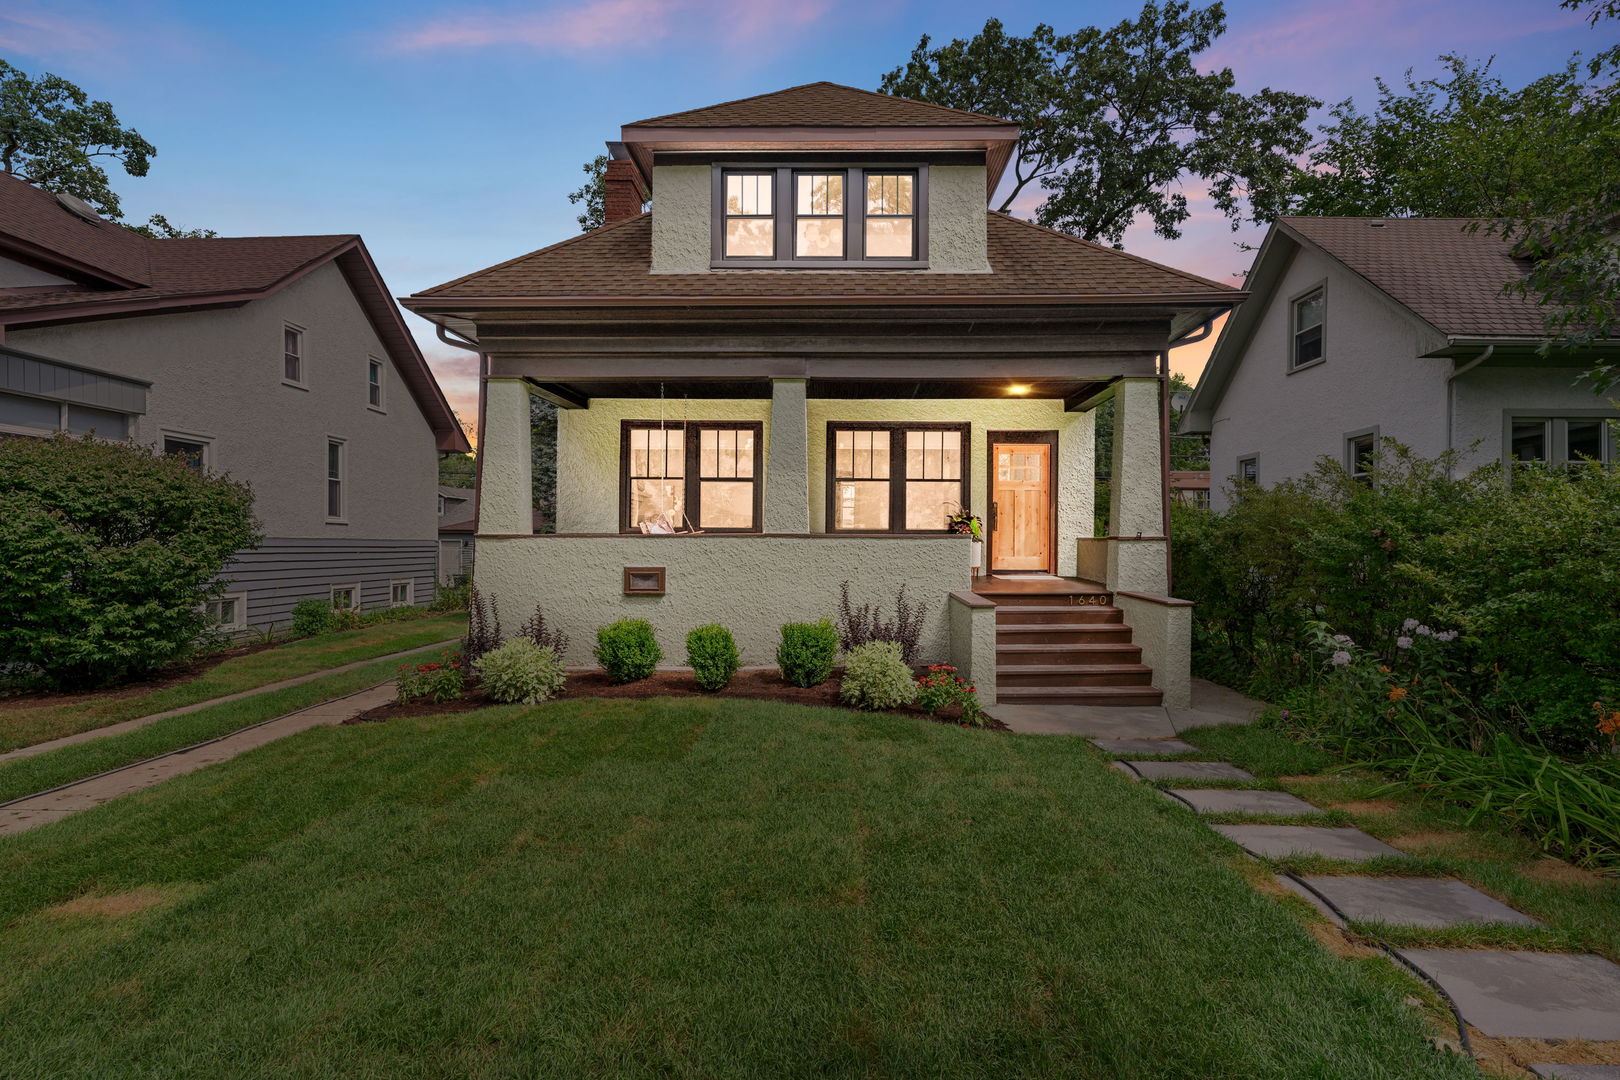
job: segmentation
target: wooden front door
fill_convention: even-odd
[[[994,571],[1053,571],[1053,481],[1052,470],[1055,433],[1007,433],[1005,441],[994,436],[989,440],[991,517],[989,570]]]

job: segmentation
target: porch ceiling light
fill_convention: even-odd
[[[1022,396],[1028,394],[1031,388],[1025,384],[1010,384],[1007,388],[1007,394],[1014,396]]]

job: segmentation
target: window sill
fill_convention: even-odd
[[[855,270],[876,271],[897,269],[926,270],[930,266],[926,260],[899,259],[891,260],[775,260],[765,259],[753,260],[737,259],[731,260],[717,259],[711,261],[710,270],[785,269],[806,271],[829,270]]]
[[[307,384],[290,380],[284,378],[280,383],[284,386],[308,392],[310,388]]]
[[[1325,363],[1326,358],[1325,356],[1300,365],[1289,368],[1286,374],[1290,375],[1319,366]]]
[[[387,415],[387,410],[386,408],[368,404],[366,408],[369,411],[383,415]]]
[[[330,525],[335,525],[348,526],[350,523],[347,518],[333,518],[329,517],[325,519],[325,524]]]

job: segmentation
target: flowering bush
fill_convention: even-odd
[[[554,648],[539,646],[529,637],[515,638],[488,652],[474,662],[485,691],[492,700],[502,703],[538,704],[554,696],[561,691],[566,681],[566,672]]]
[[[983,725],[983,714],[976,693],[976,688],[963,679],[952,665],[931,665],[925,674],[917,679],[917,704],[931,716],[948,707],[960,706],[962,723],[978,726]]]
[[[438,703],[458,699],[464,691],[466,674],[460,654],[451,650],[442,650],[439,655],[442,659],[415,665],[402,665],[397,676],[397,699],[402,705],[421,698]]]
[[[893,642],[877,641],[857,646],[847,654],[840,689],[841,700],[853,707],[870,710],[887,709],[910,703],[916,699],[918,691],[910,670],[903,661],[901,645]]]

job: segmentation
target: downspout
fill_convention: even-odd
[[[1206,339],[1213,331],[1213,323],[1224,311],[1208,315],[1200,326],[1171,341],[1160,355],[1160,412],[1162,532],[1165,539],[1166,581],[1165,595],[1171,595],[1173,559],[1171,531],[1171,496],[1169,476],[1171,461],[1171,443],[1169,427],[1169,349],[1176,346],[1195,343]]]
[[[441,342],[454,348],[474,352],[478,358],[479,391],[477,424],[478,440],[476,445],[474,486],[476,498],[474,538],[477,534],[476,522],[481,511],[482,487],[482,470],[485,456],[482,451],[482,440],[485,429],[485,384],[489,369],[489,357],[471,340],[450,331],[444,325],[435,323],[436,335]]]
[[[1480,354],[1461,366],[1456,368],[1448,375],[1446,391],[1446,418],[1447,452],[1454,450],[1455,380],[1491,358],[1495,350],[1495,344],[1486,346]],[[1452,463],[1448,460],[1448,478],[1452,477]]]

